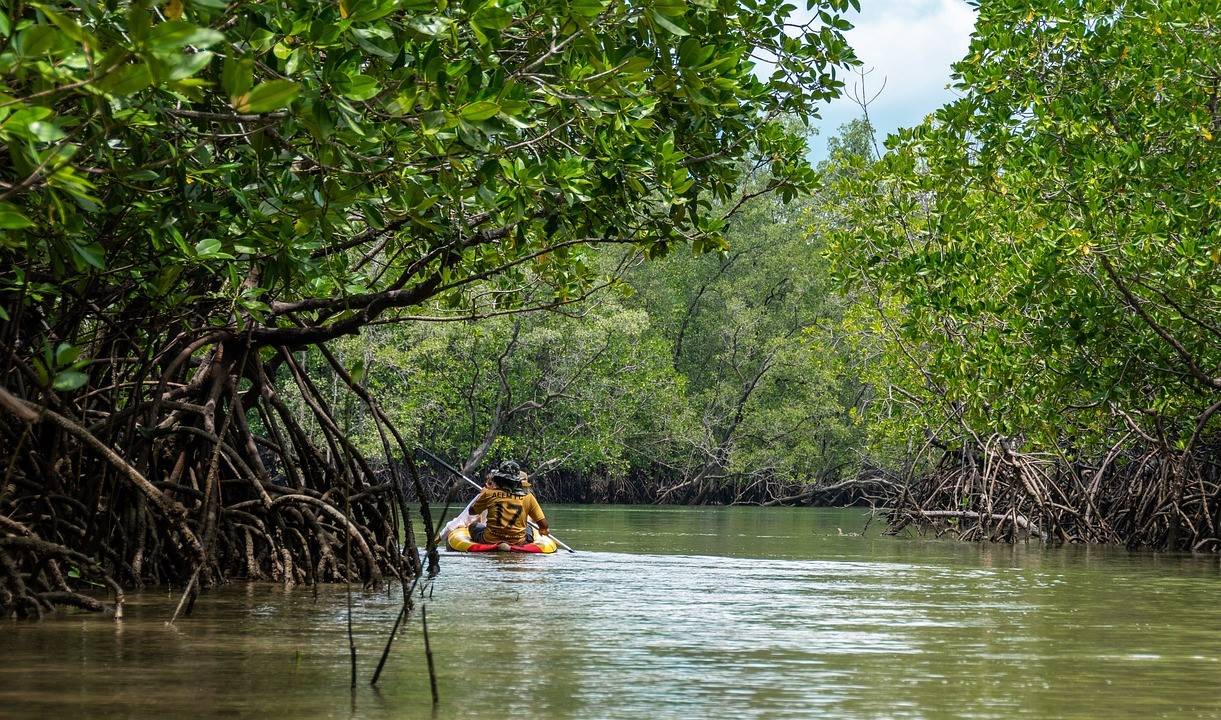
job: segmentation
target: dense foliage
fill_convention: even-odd
[[[394,422],[438,454],[451,459],[469,473],[478,473],[487,462],[513,456],[535,472],[554,470],[580,474],[585,481],[598,474],[621,475],[635,465],[633,449],[642,450],[641,444],[667,436],[682,425],[681,378],[671,369],[668,345],[651,331],[651,317],[641,309],[627,307],[616,297],[603,295],[573,316],[551,313],[492,318],[472,323],[407,324],[370,329],[360,340],[344,340],[335,345],[336,355],[347,364],[361,367],[370,392],[382,398],[384,409]],[[380,440],[365,408],[350,404],[342,417],[361,446],[375,450]]]
[[[525,460],[560,497],[687,502],[803,502],[862,485],[885,489],[894,523],[946,521],[965,535],[1221,550],[1221,229],[1221,33],[1216,2],[981,2],[969,54],[954,68],[957,99],[876,149],[868,121],[847,125],[818,169],[807,160],[806,128],[855,60],[842,35],[853,0],[814,0],[803,10],[780,0],[340,0],[336,2],[0,2],[0,367],[4,476],[0,484],[0,608],[33,616],[57,602],[100,608],[70,577],[120,587],[152,581],[183,585],[186,610],[199,588],[233,575],[298,582],[421,576],[406,498],[429,496],[412,450],[425,443],[471,468],[509,454]]]
[[[6,24],[0,132],[11,151],[3,170],[4,263],[16,271],[6,280],[7,312],[62,300],[124,306],[238,329],[251,322],[256,343],[321,341],[354,331],[387,310],[441,295],[450,306],[509,304],[527,271],[548,286],[529,300],[542,304],[573,299],[593,280],[577,246],[592,241],[639,243],[658,253],[677,241],[701,249],[718,244],[724,221],[710,209],[732,197],[743,156],[767,157],[772,184],[789,194],[811,182],[802,140],[776,121],[781,113],[809,118],[815,102],[834,96],[836,65],[851,58],[831,16],[792,39],[779,31],[792,5],[576,2],[403,3],[393,2],[235,4],[175,1],[164,4],[19,5]],[[507,296],[463,298],[465,284],[494,276],[504,278]],[[95,322],[97,312],[81,308],[49,335],[72,341],[83,317]],[[753,72],[757,57],[774,60],[778,70],[767,82]]]
[[[845,324],[854,303],[840,294],[824,260],[826,232],[807,232],[812,217],[829,218],[839,208],[826,197],[785,203],[766,195],[744,202],[727,235],[728,250],[709,254],[676,253],[650,262],[616,252],[602,252],[597,260],[606,273],[622,276],[616,286],[570,312],[505,316],[466,322],[379,327],[333,345],[343,364],[361,368],[368,386],[401,428],[473,472],[500,458],[512,457],[528,465],[545,500],[660,502],[768,502],[831,498],[819,489],[853,478],[861,465],[862,413],[872,395],[859,378],[857,330]],[[833,156],[818,168],[825,178],[847,173],[865,152],[870,131],[859,121],[832,140]],[[353,404],[343,416],[358,442],[371,449],[380,442],[367,412]]]
[[[619,245],[657,257],[679,244],[699,252],[719,248],[740,195],[739,176],[753,166],[763,190],[791,198],[815,183],[802,136],[784,123],[814,118],[817,104],[838,93],[837,72],[854,60],[842,37],[849,0],[811,2],[805,14],[778,0],[622,3],[611,0],[365,0],[229,3],[219,0],[13,2],[0,4],[0,136],[9,152],[0,160],[0,342],[6,480],[0,494],[0,606],[33,615],[53,601],[97,605],[72,593],[58,568],[47,575],[42,564],[71,558],[85,573],[133,584],[148,579],[196,588],[234,573],[292,581],[415,574],[415,552],[398,553],[404,476],[386,480],[338,422],[323,379],[337,378],[375,420],[378,454],[409,459],[412,445],[366,390],[359,368],[341,363],[324,343],[379,323],[424,318],[481,317],[524,308],[565,306],[604,284],[588,245]],[[318,378],[296,349],[313,345],[328,369]],[[291,384],[301,405],[289,407],[280,393]]]
[[[924,430],[942,446],[964,449],[949,462],[967,479],[930,487],[936,511],[977,513],[989,517],[1019,512],[1036,519],[1057,539],[1098,539],[1216,549],[1218,535],[1217,414],[1221,403],[1221,228],[1221,151],[1221,34],[1215,2],[983,3],[968,56],[954,67],[961,96],[919,126],[896,135],[878,164],[843,187],[849,226],[838,234],[835,255],[848,278],[877,299],[879,321],[889,329],[890,385],[901,390],[894,403],[908,437]]]

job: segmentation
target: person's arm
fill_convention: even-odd
[[[533,495],[530,495],[527,513],[529,519],[533,520],[538,527],[541,535],[549,535],[549,525],[537,500]]]
[[[471,516],[476,516],[488,509],[490,507],[492,494],[490,489],[483,489],[472,505],[470,509]]]

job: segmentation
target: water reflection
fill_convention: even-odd
[[[64,614],[41,624],[0,624],[0,717],[429,717],[662,718],[1221,717],[1221,619],[1216,602],[1221,581],[1216,558],[1125,553],[1111,549],[982,546],[857,535],[865,520],[855,511],[758,509],[549,507],[556,532],[583,552],[545,557],[447,555],[428,613],[443,702],[434,715],[430,703],[418,613],[396,643],[378,692],[366,686],[399,606],[398,590],[358,593],[354,620],[360,652],[361,686],[349,696],[344,590],[241,585],[212,592],[197,604],[195,616],[168,628],[176,592],[136,594],[122,625],[100,617]]]

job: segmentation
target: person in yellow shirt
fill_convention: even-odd
[[[473,524],[470,529],[472,541],[478,543],[497,544],[501,550],[508,550],[510,546],[527,544],[534,541],[534,529],[529,526],[527,520],[534,520],[540,534],[545,535],[549,533],[547,520],[537,500],[531,492],[528,476],[515,461],[508,460],[487,475],[485,486],[470,508],[471,515],[479,515],[487,511],[487,522]]]

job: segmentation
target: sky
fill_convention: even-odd
[[[861,70],[873,70],[865,78],[866,97],[872,97],[886,83],[880,95],[869,106],[869,113],[881,139],[897,128],[911,126],[952,98],[954,94],[945,86],[950,82],[950,65],[965,56],[976,13],[964,0],[861,0],[861,13],[852,12],[846,17],[855,27],[845,35],[863,63]],[[814,160],[824,158],[827,138],[834,136],[841,125],[861,115],[860,107],[846,96],[823,108],[818,137],[812,141]],[[845,94],[850,94],[860,78],[849,75]]]

